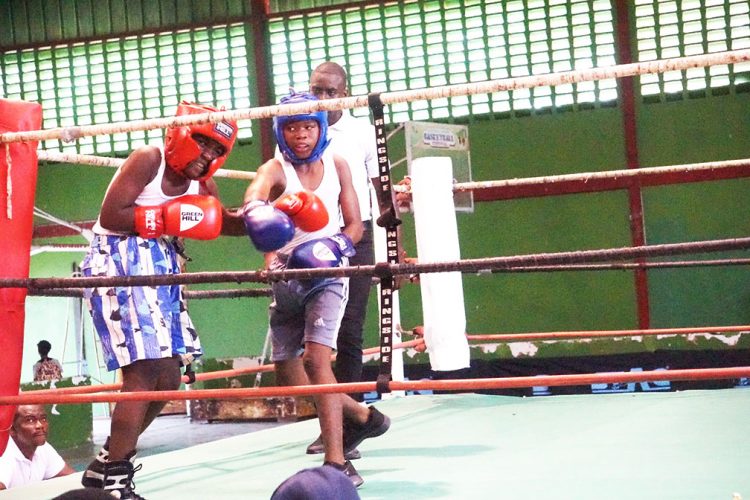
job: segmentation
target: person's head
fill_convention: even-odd
[[[324,62],[316,67],[311,74],[310,79],[310,92],[321,100],[339,98],[348,96],[347,77],[345,70],[339,64],[332,62]],[[337,122],[341,118],[342,110],[328,111],[328,121],[331,125]]]
[[[21,450],[33,450],[40,446],[44,445],[47,439],[48,430],[49,426],[46,411],[44,405],[21,405],[17,407],[10,431],[10,435]]]
[[[38,349],[38,352],[42,358],[47,357],[51,349],[51,343],[45,340],[41,340],[37,345]]]
[[[70,490],[55,497],[51,500],[112,500],[113,495],[106,490],[98,488],[89,487],[87,488],[81,488]]]
[[[53,498],[52,500],[111,500],[114,496],[106,490],[90,487],[88,488],[80,488],[68,491]]]
[[[210,178],[224,163],[234,144],[237,134],[237,125],[233,122],[222,121],[215,123],[208,123],[169,128],[166,133],[164,150],[166,164],[175,171],[188,178],[195,180],[204,181]],[[195,114],[202,114],[219,110],[214,107],[183,101],[178,105],[176,116]]]
[[[279,485],[271,496],[271,500],[356,500],[360,499],[356,489],[350,478],[343,472],[331,466],[324,465],[317,467],[304,469],[294,474]]]
[[[327,115],[325,111],[318,111],[295,115],[278,115],[273,118],[273,127],[278,146],[284,157],[294,165],[313,162],[320,158],[330,143],[327,134]],[[298,93],[292,92],[291,94],[282,98],[279,104],[290,104],[317,101],[315,96],[307,92]]]

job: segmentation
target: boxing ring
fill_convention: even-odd
[[[750,461],[750,439],[746,430],[746,411],[750,402],[750,390],[729,389],[685,392],[555,396],[548,398],[523,398],[469,394],[393,398],[377,405],[394,419],[391,429],[384,435],[360,445],[364,458],[355,464],[367,482],[358,491],[362,499],[458,499],[597,500],[603,498],[676,499],[745,499],[750,488],[747,466]],[[138,492],[150,499],[265,499],[293,471],[319,465],[319,458],[304,454],[304,448],[317,432],[317,420],[309,420],[139,459],[144,468],[136,478]],[[79,486],[80,473],[30,486],[0,492],[0,499],[48,498]]]
[[[597,499],[602,498],[725,498],[737,500],[750,495],[750,439],[745,431],[745,413],[750,403],[750,389],[541,397],[529,398],[472,394],[464,391],[533,387],[582,386],[611,383],[638,384],[662,381],[736,379],[750,378],[750,365],[719,368],[466,379],[402,381],[380,376],[377,382],[292,387],[117,393],[118,384],[18,394],[13,385],[1,388],[0,409],[24,403],[77,404],[131,399],[156,400],[286,397],[338,392],[436,391],[441,394],[385,398],[377,406],[394,421],[388,433],[361,445],[365,458],[355,464],[366,481],[359,494],[364,499],[419,498]],[[0,279],[0,291],[20,290],[25,294],[76,296],[82,288],[118,283],[123,286],[152,286],[160,284],[239,283],[335,276],[372,275],[387,289],[395,276],[453,272],[492,275],[496,273],[726,265],[747,265],[747,259],[657,262],[645,262],[649,258],[750,248],[750,238],[739,237],[730,239],[425,263],[382,262],[372,266],[332,269],[187,273],[176,276],[146,276],[122,278],[32,278],[9,274]],[[137,460],[145,466],[136,478],[138,493],[150,498],[267,498],[279,483],[298,469],[319,465],[319,457],[304,455],[304,447],[318,431],[315,419]],[[634,181],[655,185],[681,177],[685,182],[746,176],[747,160],[476,183],[455,188],[484,193],[488,201],[530,195],[556,183],[575,193]],[[431,89],[380,94],[382,104],[627,76],[750,60],[750,50],[732,52]],[[9,143],[57,138],[68,140],[90,135],[229,120],[265,118],[275,115],[366,106],[368,98],[360,96],[305,104],[268,107],[98,126],[0,133],[0,142]],[[569,332],[467,336],[466,342],[511,342],[517,340],[727,333],[748,334],[750,326],[725,326],[649,331]],[[49,498],[80,485],[80,473],[0,493],[0,498]],[[401,344],[395,342],[381,320],[381,346],[368,352],[383,359],[402,349],[424,347],[430,340],[419,337]],[[271,370],[271,365],[241,370],[197,374],[198,381]],[[67,156],[67,161],[117,166],[116,161]],[[226,173],[226,177],[249,178],[249,173]],[[19,352],[23,342],[12,345]]]

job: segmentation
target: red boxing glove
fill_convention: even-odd
[[[281,197],[274,202],[275,207],[290,216],[296,227],[304,231],[309,232],[317,231],[323,228],[328,224],[329,218],[327,210],[321,199],[313,193],[308,191],[301,191],[294,194],[288,194]]]
[[[186,195],[157,206],[135,206],[135,230],[142,238],[155,238],[164,234],[175,236],[204,240],[214,239],[220,235],[222,224],[222,207],[220,202],[216,197],[199,195]]]

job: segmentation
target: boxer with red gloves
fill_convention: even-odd
[[[261,165],[246,192],[245,224],[253,244],[266,254],[267,265],[272,270],[290,268],[327,268],[347,265],[349,257],[354,256],[354,244],[361,238],[363,229],[357,197],[346,160],[328,150],[327,115],[323,110],[309,113],[274,117],[274,130],[281,154]],[[347,296],[348,278],[332,278],[272,282],[274,300],[269,309],[269,324],[277,381],[281,385],[336,384],[330,362]],[[364,481],[351,463],[343,457],[364,439],[380,435],[388,429],[389,419],[373,408],[365,408],[343,393],[314,395],[325,448],[324,464],[344,471],[357,487]],[[291,219],[295,226],[292,238],[281,245],[282,238],[274,241],[275,245],[260,247],[278,235],[283,216]],[[310,93],[292,94],[281,99],[281,104],[311,102],[318,100]]]
[[[95,235],[82,265],[83,276],[126,276],[180,273],[181,262],[178,257],[181,247],[176,237],[210,240],[221,234],[243,234],[240,220],[227,212],[218,200],[218,190],[212,176],[225,161],[237,137],[237,123],[221,121],[171,128],[166,131],[164,148],[144,146],[133,151],[115,174],[105,194],[99,216],[93,228]],[[157,391],[178,389],[181,381],[180,366],[202,354],[200,343],[190,319],[179,284],[147,287],[102,287],[86,290],[85,295],[95,328],[100,337],[108,370],[122,369],[123,391]],[[140,498],[133,490],[133,459],[139,434],[148,427],[164,406],[164,402],[124,401],[117,404],[111,417],[111,434],[98,456],[83,473],[83,486],[102,488],[117,497],[125,499]],[[177,116],[215,112],[216,108],[182,101],[177,108]]]

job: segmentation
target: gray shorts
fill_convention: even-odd
[[[269,307],[269,321],[272,344],[272,361],[282,361],[297,358],[303,353],[305,342],[313,342],[335,349],[338,331],[348,297],[348,278],[326,279],[312,286],[310,281],[300,281],[294,280],[272,283],[274,301]]]

